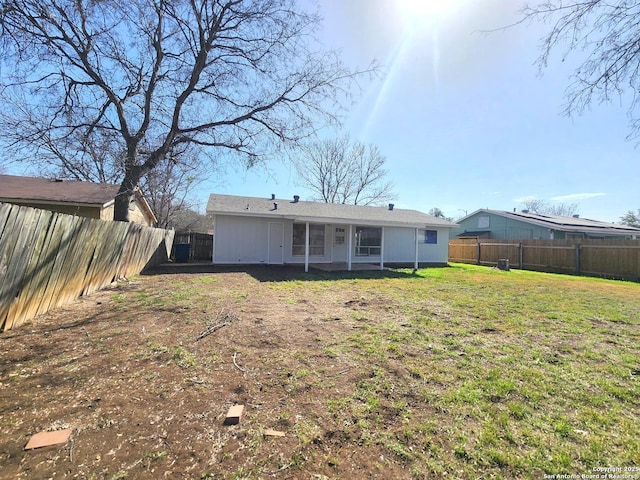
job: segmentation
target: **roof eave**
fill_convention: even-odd
[[[315,216],[307,216],[287,214],[246,212],[230,212],[208,211],[215,215],[253,217],[278,219],[289,220],[296,222],[307,222],[314,223],[354,225],[371,226],[382,226],[412,228],[423,228],[427,227],[438,228],[452,228],[458,225],[453,223],[449,224],[421,222],[382,221],[360,219],[356,218],[323,217]]]
[[[28,206],[31,204],[54,205],[84,207],[100,208],[102,209],[107,208],[112,201],[104,203],[94,202],[81,202],[75,201],[53,200],[30,199],[16,198],[0,197],[0,202],[7,203],[13,203]]]

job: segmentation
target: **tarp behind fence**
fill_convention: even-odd
[[[42,313],[107,286],[118,278],[138,274],[146,267],[166,261],[170,252],[173,241],[173,232],[125,222],[111,222],[68,215],[16,205],[0,203],[0,331],[11,329]]]

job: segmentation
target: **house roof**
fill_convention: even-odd
[[[20,200],[25,201],[38,201],[52,203],[69,203],[104,207],[113,201],[120,187],[116,185],[54,179],[5,175],[0,175],[0,201]]]
[[[640,234],[640,228],[624,225],[577,217],[572,217],[536,214],[527,212],[514,212],[484,209],[480,209],[458,220],[460,223],[471,217],[481,213],[489,213],[547,228],[560,231],[571,232],[579,232],[592,234],[619,235],[629,234],[634,235]]]
[[[351,224],[383,226],[399,226],[419,228],[432,227],[455,227],[455,223],[414,210],[396,209],[391,210],[387,207],[362,206],[302,201],[296,202],[292,199],[278,199],[225,195],[211,194],[207,206],[207,213],[229,215],[286,219],[309,222]],[[273,207],[277,202],[277,208]]]
[[[4,175],[0,175],[0,201],[11,202],[29,202],[47,204],[67,204],[105,208],[112,204],[120,188],[118,185],[70,180]],[[136,189],[136,197],[150,219],[155,223],[157,220],[150,206],[142,194]]]

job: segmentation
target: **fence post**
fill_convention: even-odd
[[[477,264],[480,265],[481,263],[481,243],[479,242],[477,242]]]
[[[523,243],[519,243],[519,247],[518,245],[519,251],[519,269],[523,269]]]
[[[576,275],[580,275],[580,250],[581,246],[578,242],[578,244],[575,244],[575,273]]]

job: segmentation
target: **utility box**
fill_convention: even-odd
[[[497,262],[497,267],[499,270],[508,271],[510,270],[509,263],[509,259],[499,259]]]

